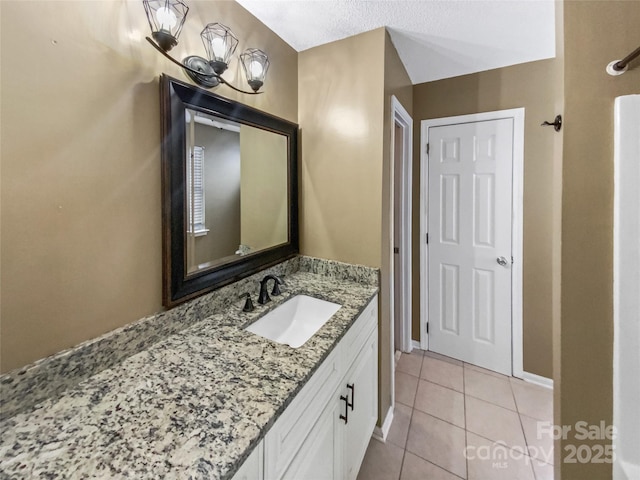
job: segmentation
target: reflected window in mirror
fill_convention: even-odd
[[[205,211],[205,200],[204,146],[194,144],[190,148],[187,155],[187,199],[189,207],[189,219],[188,234],[195,237],[205,235],[210,231],[206,228]]]

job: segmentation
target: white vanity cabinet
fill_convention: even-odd
[[[318,369],[267,434],[264,440],[264,479],[269,480],[352,480],[356,477],[377,420],[378,311],[376,295],[334,350]]]
[[[345,427],[344,464],[343,480],[355,480],[366,451],[369,441],[377,420],[377,365],[378,341],[376,329],[370,336],[345,378],[347,389],[347,411]]]
[[[341,407],[338,402],[331,402],[327,405],[291,461],[284,474],[277,478],[284,480],[302,480],[306,479],[321,480],[342,480],[341,466],[343,453],[341,449],[341,442],[336,440],[343,435],[343,427],[339,419]]]
[[[232,480],[259,480],[263,478],[263,455],[264,449],[263,447],[264,441],[261,441],[255,448],[249,457],[245,461],[240,468],[232,478]]]

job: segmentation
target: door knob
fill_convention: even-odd
[[[501,256],[497,258],[497,263],[501,266],[507,266],[508,263],[506,258],[503,256]]]

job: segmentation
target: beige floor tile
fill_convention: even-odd
[[[540,420],[553,421],[553,390],[525,382],[519,379],[512,379],[511,383],[515,398],[517,408],[520,413],[530,417],[535,418]]]
[[[417,348],[413,348],[411,352],[412,356],[413,354],[418,355],[424,355],[426,352],[424,350]]]
[[[423,358],[422,369],[420,374],[421,378],[458,391],[463,393],[463,367],[442,360],[436,359],[431,356],[426,354]]]
[[[402,372],[396,372],[395,377],[395,401],[413,407],[419,378]]]
[[[535,480],[532,465],[532,459],[525,455],[522,450],[512,450],[503,445],[497,444],[468,431],[466,453],[468,464],[468,480]]]
[[[464,395],[456,391],[428,381],[420,380],[417,391],[414,408],[429,414],[463,428],[465,428],[464,404]]]
[[[464,365],[465,370],[471,370],[489,375],[493,376],[497,378],[501,378],[507,380],[511,378],[500,373],[496,372],[468,363],[465,362]]]
[[[498,377],[479,372],[480,371],[469,369],[465,369],[464,376],[464,393],[514,411],[516,408],[510,383],[507,377]]]
[[[461,478],[417,456],[407,452],[405,455],[401,473],[400,480],[458,480]]]
[[[466,420],[467,430],[476,434],[497,442],[501,441],[510,447],[519,448],[526,452],[526,444],[519,416],[516,412],[509,410],[470,396],[466,396],[465,400]]]
[[[535,474],[536,480],[554,480],[554,466],[543,462],[539,462],[535,458],[532,463],[534,472]]]
[[[434,352],[428,351],[424,351],[424,356],[428,356],[428,357],[436,359],[459,366],[463,366],[463,362],[454,358],[439,354]]]
[[[463,429],[424,413],[414,410],[407,442],[407,451],[419,456],[437,465],[446,470],[466,479],[466,461],[464,457],[465,441],[465,433]]]
[[[356,480],[395,480],[399,479],[404,454],[404,450],[392,444],[380,442],[372,438],[368,447],[361,467]]]
[[[404,449],[406,444],[412,413],[412,408],[397,402],[394,409],[393,421],[387,436],[387,442],[390,442]]]
[[[396,367],[397,371],[409,374],[414,376],[419,377],[422,363],[423,356],[421,354],[407,353],[402,353]]]
[[[529,455],[550,464],[554,464],[554,454],[553,456],[554,443],[552,435],[544,428],[540,428],[546,421],[534,419],[521,414],[520,417],[524,432],[527,445],[529,451]]]

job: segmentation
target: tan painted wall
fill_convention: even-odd
[[[299,54],[299,119],[302,146],[300,231],[302,253],[314,256],[376,267],[380,267],[381,196],[382,174],[382,133],[384,62],[384,28],[304,51]]]
[[[385,91],[385,29],[379,29],[301,52],[299,56],[299,119],[302,145],[300,231],[301,235],[301,253],[309,255],[376,267],[382,266],[383,181],[384,177],[383,154],[383,122]],[[384,415],[390,403],[390,372],[387,366],[389,362],[388,294],[386,300],[381,295],[380,312],[380,410]]]
[[[416,126],[414,140],[414,258],[419,260],[419,183],[420,175],[419,144],[420,120],[513,108],[525,107],[524,213],[524,283],[523,287],[524,321],[524,371],[551,378],[553,374],[552,359],[552,343],[554,272],[559,266],[553,262],[554,245],[559,245],[559,217],[555,214],[561,209],[559,192],[555,187],[561,163],[561,134],[555,133],[552,128],[541,128],[540,123],[544,120],[552,120],[557,113],[561,113],[562,99],[561,62],[553,59],[528,63],[414,86],[414,121]],[[419,261],[414,260],[413,336],[417,339],[419,335]]]
[[[562,256],[561,393],[561,424],[572,425],[581,420],[594,425],[603,420],[609,425],[612,420],[612,353],[613,331],[612,309],[613,201],[613,109],[615,96],[640,93],[640,61],[633,62],[631,70],[619,77],[610,77],[604,70],[607,64],[628,54],[638,46],[640,19],[640,1],[566,1],[564,9],[565,53],[565,115],[563,193]],[[576,464],[562,463],[562,480],[611,479],[611,464]],[[571,435],[563,444],[581,445]]]
[[[160,133],[158,76],[162,71],[184,80],[184,75],[143,40],[149,31],[141,2],[88,1],[83,2],[4,1],[0,3],[2,55],[1,90],[1,293],[0,368],[4,372],[99,335],[161,309]],[[235,2],[190,2],[191,11],[175,53],[178,58],[204,51],[198,34],[206,22],[219,20],[231,27],[241,40],[238,50],[257,45],[270,54],[271,66],[263,95],[245,97],[221,86],[217,93],[297,122],[297,53]],[[225,76],[232,81],[241,68],[236,59]]]
[[[287,140],[285,136],[248,126],[242,125],[240,136],[241,164],[241,243],[250,246],[253,252],[285,243],[288,239],[288,161]]]

